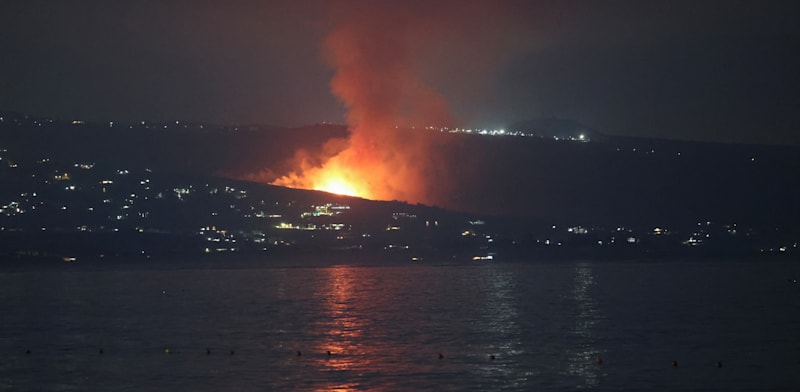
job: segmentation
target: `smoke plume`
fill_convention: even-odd
[[[335,2],[331,11],[332,26],[323,43],[326,59],[336,71],[329,86],[346,107],[349,138],[332,142],[339,151],[320,164],[313,159],[299,159],[296,170],[276,180],[274,184],[298,188],[316,189],[353,194],[371,199],[400,200],[416,203],[441,204],[444,195],[452,191],[453,182],[449,180],[453,165],[452,156],[447,157],[448,139],[425,127],[458,126],[447,100],[424,76],[435,76],[443,71],[455,74],[472,70],[484,72],[501,59],[492,49],[506,45],[486,39],[486,25],[492,26],[508,22],[508,9],[485,2],[436,2],[433,6],[418,2]],[[451,48],[462,64],[441,54],[441,48]],[[437,63],[431,67],[425,60],[426,56],[435,58]]]

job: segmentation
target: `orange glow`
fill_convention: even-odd
[[[450,176],[440,158],[441,146],[427,133],[415,130],[414,124],[457,124],[450,114],[448,101],[416,72],[411,54],[415,48],[408,32],[416,31],[418,26],[410,24],[417,18],[409,10],[381,3],[336,7],[336,26],[325,39],[326,58],[336,71],[330,83],[331,91],[340,98],[347,110],[348,137],[326,147],[324,156],[310,157],[299,153],[292,172],[274,180],[271,184],[296,188],[318,190],[376,200],[395,200],[413,203],[436,204],[437,194],[448,194]],[[326,148],[336,146],[335,152]]]
[[[350,155],[345,151],[328,160],[322,167],[306,167],[300,171],[277,179],[273,184],[292,188],[317,190],[342,195],[373,199],[382,197],[369,187],[370,180],[374,174],[366,168],[370,165],[346,163],[344,157]]]
[[[526,36],[529,19],[519,17],[516,6],[502,2],[465,2],[458,0],[442,0],[434,2],[385,1],[361,2],[330,2],[329,29],[322,43],[323,58],[334,70],[329,88],[346,110],[347,136],[333,138],[321,146],[297,150],[291,159],[247,178],[268,181],[274,185],[301,189],[318,190],[370,199],[454,207],[473,199],[462,187],[474,176],[483,175],[484,165],[462,164],[458,142],[448,135],[423,129],[427,127],[462,126],[451,113],[448,99],[436,88],[449,87],[446,91],[466,97],[473,92],[486,91],[500,93],[487,88],[495,78],[491,73],[520,50],[528,51],[536,40],[514,40],[500,39],[510,33],[514,36]],[[486,19],[505,21],[502,27],[480,28]],[[470,162],[478,162],[482,156],[470,154]],[[471,102],[469,97],[458,101]]]
[[[361,197],[362,193],[357,190],[355,186],[346,180],[340,177],[332,177],[322,181],[321,185],[315,186],[315,190],[325,191],[326,192],[349,196],[356,196]]]

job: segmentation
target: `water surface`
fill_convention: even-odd
[[[800,278],[798,265],[779,262],[658,262],[566,262],[451,265],[447,266],[415,265],[248,268],[138,267],[85,268],[77,264],[41,269],[0,269],[0,300],[3,316],[0,326],[0,390],[93,390],[116,391],[167,390],[217,391],[222,390],[522,390],[796,390],[800,382],[800,285],[789,280]]]

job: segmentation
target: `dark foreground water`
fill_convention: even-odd
[[[799,263],[767,262],[673,262],[573,262],[444,266],[408,265],[359,267],[351,266],[300,268],[84,268],[76,263],[42,269],[0,270],[0,390],[205,391],[294,390],[592,390],[800,390],[800,285],[790,279],[800,279]]]

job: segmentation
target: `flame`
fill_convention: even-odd
[[[353,163],[347,158],[350,154],[340,153],[328,159],[322,166],[306,166],[302,171],[293,173],[276,180],[272,184],[300,189],[310,189],[342,195],[371,199],[379,197],[370,187],[368,179],[373,175],[368,168],[368,165]]]
[[[331,173],[329,177],[316,181],[320,184],[316,186],[312,189],[336,194],[348,196],[365,197],[364,192],[359,191],[357,185],[340,176],[335,173]]]
[[[467,20],[483,21],[491,11],[506,15],[491,4],[463,7],[460,0],[439,1],[437,6],[425,7],[427,17],[420,17],[415,7],[403,2],[336,2],[331,9],[332,28],[323,41],[326,59],[335,71],[330,83],[331,92],[342,101],[347,111],[348,137],[326,146],[325,153],[314,157],[300,152],[292,171],[274,180],[271,184],[304,189],[312,189],[376,200],[397,200],[411,203],[440,204],[450,199],[455,182],[451,170],[455,170],[447,158],[445,140],[431,132],[415,131],[416,127],[458,125],[458,121],[452,116],[447,98],[425,79],[429,75],[419,69],[423,59],[435,51],[429,41],[452,42],[452,38],[465,33],[465,39],[459,39],[473,58],[474,39],[473,24],[461,22]],[[470,18],[452,17],[455,10],[461,14]],[[442,24],[442,20],[460,21]],[[488,40],[494,49],[496,40]],[[489,59],[495,56],[478,56]],[[476,65],[474,58],[469,64]]]

